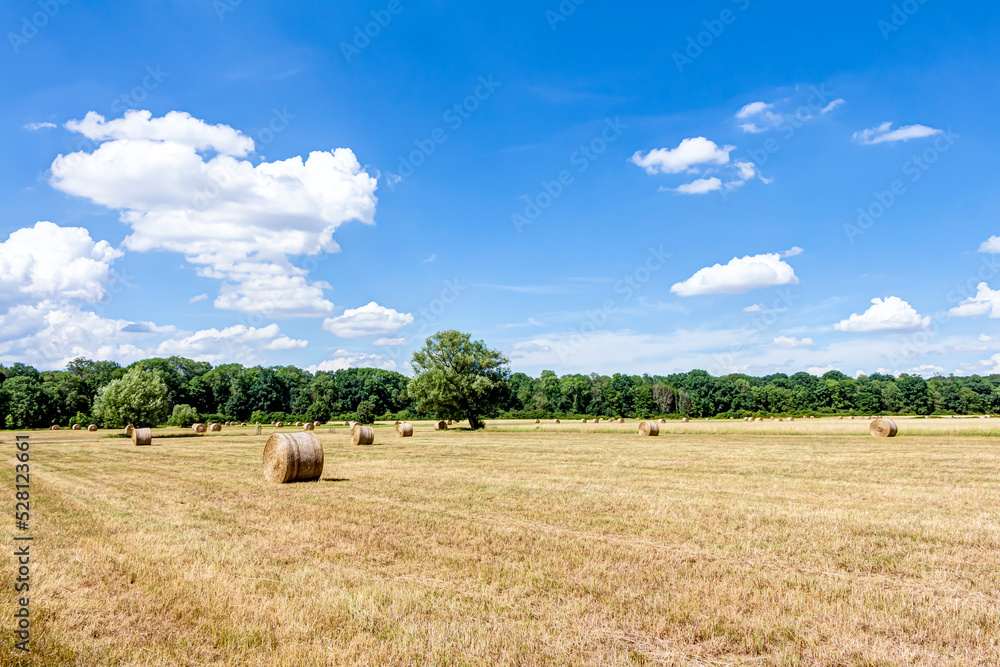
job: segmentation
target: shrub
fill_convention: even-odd
[[[199,414],[195,408],[186,404],[179,404],[174,406],[172,413],[167,422],[169,426],[183,427],[186,428],[200,421]]]
[[[358,405],[355,415],[355,421],[364,424],[373,424],[375,420],[374,408],[369,401],[361,401]]]

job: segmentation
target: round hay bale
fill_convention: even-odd
[[[284,427],[284,423],[279,421],[275,423],[275,427],[280,428]]]
[[[372,427],[358,424],[351,429],[351,441],[352,445],[370,445],[374,443],[374,430]]]
[[[52,425],[50,428],[50,430],[54,431],[59,430],[61,429],[60,425]]]
[[[540,419],[535,419],[534,422],[536,424],[540,424]]]
[[[875,437],[894,437],[897,433],[897,426],[893,420],[889,419],[875,419],[870,423],[869,428],[870,434]]]
[[[652,421],[641,421],[638,426],[638,433],[642,436],[658,436],[659,432],[659,427],[657,423]]]
[[[72,426],[72,430],[81,430],[82,428],[83,427],[79,424],[75,424]]]
[[[308,423],[304,424],[303,429],[306,431],[311,431],[315,430],[315,424],[311,423]]]
[[[124,431],[127,436],[131,436],[135,428],[133,424],[129,424],[125,427],[125,431]]]
[[[220,432],[222,429],[222,425],[218,423],[211,423],[209,426],[209,430],[212,432]]]
[[[96,432],[98,429],[97,425],[93,424],[92,424],[88,426],[87,430],[90,432]]]
[[[623,418],[619,418],[616,423],[623,424],[625,423],[625,419]]]
[[[274,483],[283,483],[318,480],[322,473],[324,461],[323,449],[320,440],[312,433],[273,433],[266,442],[263,454],[263,471],[266,481]]]
[[[299,427],[303,426],[303,423],[301,421],[297,421],[296,423],[295,421],[295,426]]]
[[[849,420],[854,420],[854,416],[853,415],[848,417]]]
[[[580,420],[582,424],[583,423],[587,423],[587,420],[585,418]]]
[[[561,423],[560,419],[554,419],[553,422],[555,424],[559,424]]]
[[[682,423],[689,423],[689,418],[685,417],[681,419]]]
[[[447,430],[447,423],[444,421],[436,421],[434,424],[434,428],[438,431]]]
[[[351,422],[349,421],[345,421],[343,425],[346,426],[350,426]]]
[[[796,421],[795,420],[794,416],[790,417],[789,417],[788,421],[792,422]]]
[[[453,421],[448,419],[447,424],[449,426],[453,425]]]
[[[596,423],[595,424],[600,422],[600,419],[593,419],[592,423]]]
[[[761,422],[764,420],[760,417],[758,417],[753,421],[757,422]]]
[[[132,442],[134,446],[147,446],[151,445],[152,433],[150,428],[135,428],[131,435]]]
[[[240,425],[242,427],[246,427],[247,425],[247,423],[245,422],[241,422]]]
[[[397,436],[403,438],[408,437],[412,437],[413,433],[413,428],[411,424],[407,423],[399,423],[396,427]]]
[[[200,434],[206,432],[207,428],[206,424],[201,423],[197,423],[192,425],[192,430],[196,433]]]

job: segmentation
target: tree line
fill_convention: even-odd
[[[358,368],[312,373],[293,366],[249,367],[231,363],[217,366],[181,357],[145,359],[124,367],[114,362],[75,359],[62,371],[41,371],[21,363],[0,367],[0,424],[9,429],[92,423],[113,429],[137,419],[151,425],[167,424],[185,426],[196,421],[323,421],[351,419],[368,423],[375,419],[468,418],[475,428],[480,418],[623,417],[730,417],[811,414],[974,414],[1000,412],[1000,375],[959,377],[896,376],[876,373],[853,378],[835,370],[818,377],[804,372],[756,377],[740,374],[715,377],[702,370],[666,375],[562,375],[546,370],[537,379],[522,373],[509,373],[503,356],[457,332],[442,332],[459,339],[435,338],[436,343],[415,354],[416,379],[382,369]],[[451,387],[449,396],[441,396],[442,387]]]

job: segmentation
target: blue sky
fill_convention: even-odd
[[[280,3],[255,1],[104,3],[6,2],[0,14],[3,29],[0,186],[5,202],[0,251],[0,359],[57,368],[76,355],[129,362],[146,356],[177,354],[218,362],[294,364],[317,370],[369,365],[406,371],[410,353],[433,331],[456,327],[503,349],[518,371],[667,373],[701,367],[715,374],[841,370],[973,374],[1000,369],[1000,229],[996,168],[1000,7],[982,2],[852,2],[803,8],[751,0],[623,6],[594,2],[507,2],[490,8],[451,2]]]

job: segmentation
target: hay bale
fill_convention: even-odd
[[[266,481],[274,483],[283,483],[318,480],[322,473],[324,461],[322,445],[318,438],[312,433],[272,434],[266,442],[263,454],[263,471]]]
[[[448,419],[447,424],[449,426],[453,425],[453,421]]]
[[[540,419],[535,419],[534,422],[536,424],[540,424]]]
[[[147,446],[151,445],[152,433],[150,428],[135,428],[131,435],[132,442],[134,446]]]
[[[659,432],[659,427],[657,423],[652,421],[641,421],[638,426],[638,433],[642,436],[658,436]]]
[[[869,426],[869,432],[874,437],[892,437],[896,436],[898,431],[897,426],[893,420],[889,419],[874,419]]]
[[[625,423],[625,419],[623,418],[619,418],[616,423],[623,424]]]
[[[279,421],[280,422],[276,422],[275,425],[276,428],[280,428],[284,427],[284,423]]]
[[[98,429],[97,425],[93,424],[92,424],[88,426],[87,430],[90,432],[96,432]]]
[[[206,432],[207,428],[205,424],[201,423],[197,423],[192,425],[192,430],[196,433],[200,434]]]
[[[373,427],[357,424],[351,429],[351,441],[352,445],[370,445],[374,443],[374,431]]]
[[[246,427],[247,425],[246,421],[245,422],[240,423],[241,428],[242,427]]]
[[[350,426],[351,422],[349,421],[345,421],[343,425],[346,426]]]
[[[398,420],[397,419],[394,423],[394,426],[399,426],[402,422]]]
[[[124,431],[127,436],[131,436],[135,428],[133,424],[129,424],[125,427],[125,431]]]
[[[580,420],[582,424],[583,423],[587,423],[587,419],[584,418]]]
[[[760,417],[758,417],[753,421],[757,422],[761,422],[764,420]]]
[[[681,419],[682,423],[689,423],[689,418],[685,417]]]
[[[408,437],[412,437],[413,433],[413,428],[411,424],[407,423],[399,423],[396,427],[397,436],[403,438]]]
[[[436,421],[434,424],[434,428],[436,431],[440,431],[447,430],[447,423],[444,421]]]
[[[301,421],[297,421],[296,423],[295,421],[295,426],[299,427],[303,426],[303,423]]]
[[[594,419],[592,423],[596,423],[595,424],[600,422],[600,419]]]
[[[50,428],[50,430],[55,431],[59,430],[62,428],[58,425],[52,425]]]
[[[303,429],[306,431],[311,431],[315,430],[315,424],[314,424],[310,422],[303,425]]]
[[[218,423],[210,423],[209,426],[209,430],[212,432],[220,432],[222,429],[222,425]]]
[[[554,419],[553,422],[555,424],[559,424],[561,423],[560,419]]]
[[[75,424],[72,426],[72,430],[81,430],[82,428],[83,427],[79,424]]]
[[[788,421],[792,422],[796,421],[795,420],[794,416],[790,417],[789,417]]]

